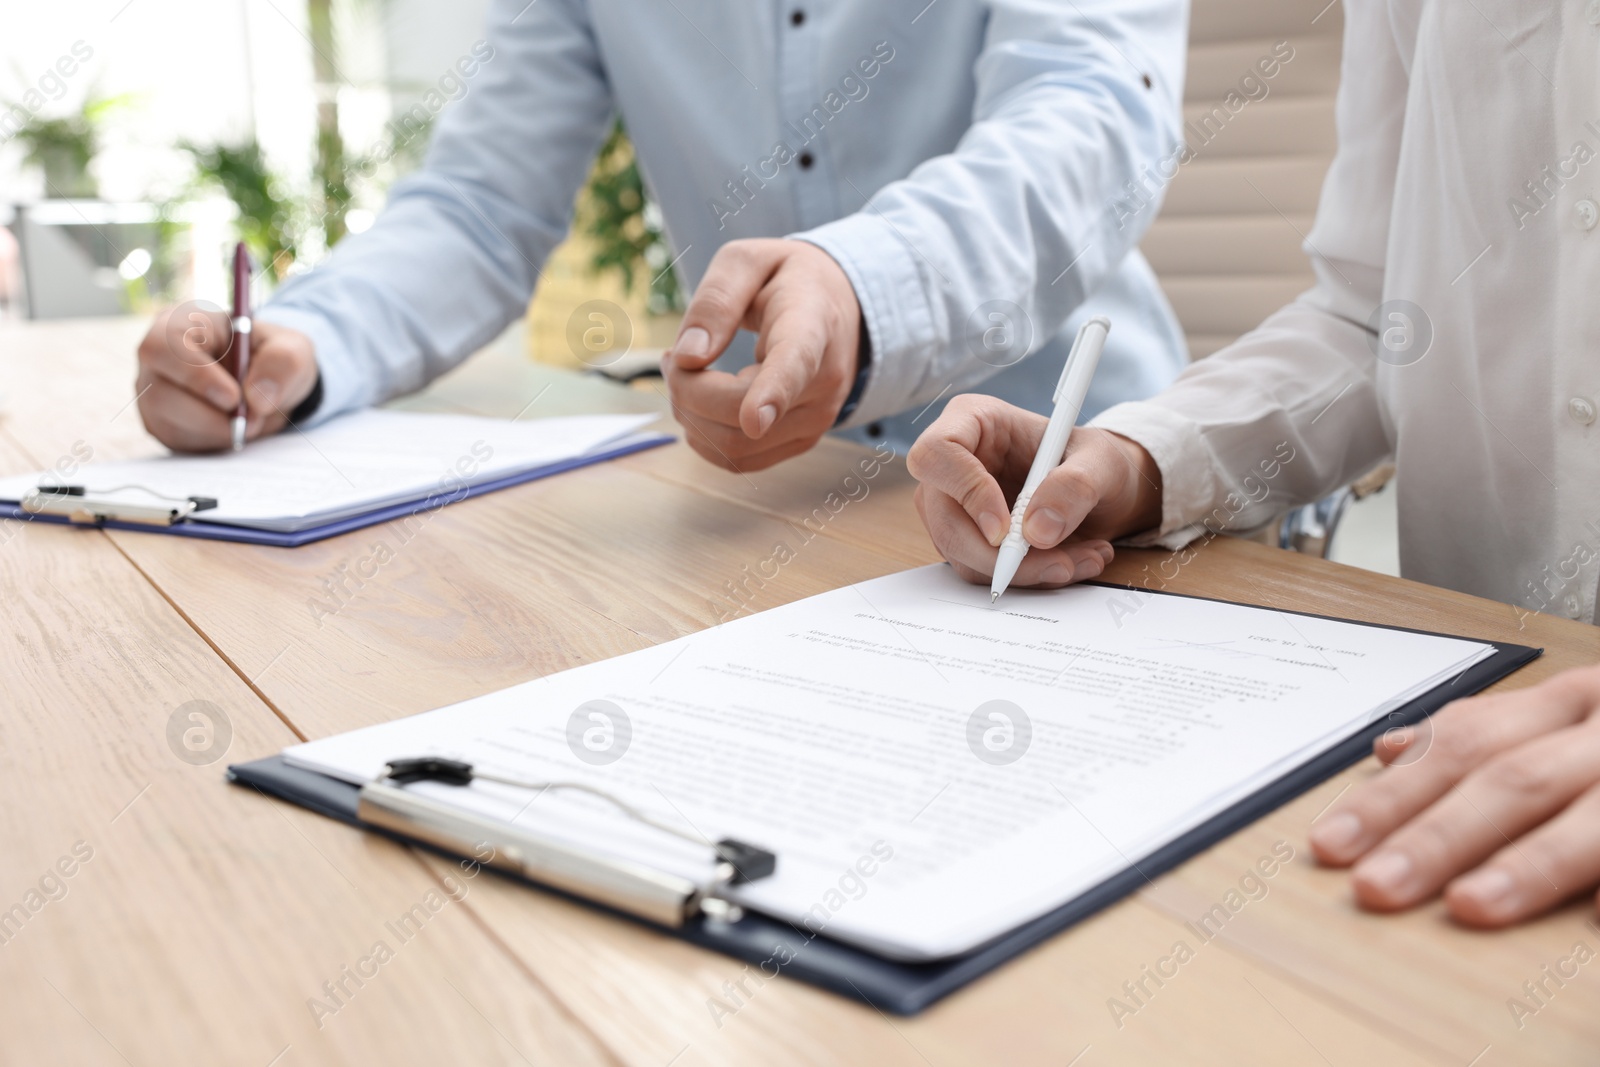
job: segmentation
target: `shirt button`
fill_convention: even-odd
[[[1594,25],[1600,25],[1600,0],[1591,0],[1587,7],[1587,13],[1588,21]]]
[[[1583,199],[1576,204],[1576,212],[1580,223],[1585,230],[1592,230],[1600,220],[1600,208],[1592,199]]]
[[[1572,619],[1579,619],[1582,613],[1582,605],[1578,597],[1574,595],[1569,595],[1564,598],[1563,605],[1566,616]]]
[[[790,20],[792,26],[799,27],[804,24],[806,17],[804,10],[796,9],[791,13]],[[1600,10],[1600,0],[1593,0],[1591,7],[1591,13]]]
[[[866,428],[867,434],[872,437],[878,438],[883,436],[883,427],[881,422],[872,422]]]
[[[810,151],[802,151],[798,157],[798,163],[801,169],[806,170],[811,169],[814,163],[814,157]]]
[[[1590,425],[1595,421],[1597,412],[1594,403],[1586,397],[1576,396],[1569,399],[1568,406],[1569,415],[1575,421],[1584,425]]]

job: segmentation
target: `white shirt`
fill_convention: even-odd
[[[973,387],[1045,411],[1078,323],[1104,313],[1118,323],[1086,411],[1153,394],[1173,380],[1186,362],[1182,334],[1137,244],[1154,211],[1130,223],[1117,206],[1129,187],[1173,156],[1179,144],[1187,19],[1186,0],[540,0],[496,0],[482,43],[448,73],[454,101],[433,92],[416,111],[440,113],[426,165],[397,186],[373,229],[342,241],[327,263],[285,286],[259,316],[312,336],[325,388],[319,418],[416,389],[486,343],[523,311],[548,253],[566,235],[576,194],[616,113],[621,112],[677,254],[672,267],[692,287],[723,243],[736,238],[794,236],[819,245],[838,261],[854,286],[871,341],[870,372],[850,426],[879,425],[879,437],[906,444],[939,415],[934,405]],[[753,354],[748,333],[721,367],[735,370]]]
[[[1339,145],[1306,246],[1319,284],[1231,347],[1193,366],[1157,400],[1114,407],[1094,422],[1138,441],[1154,456],[1164,476],[1164,523],[1142,541],[1177,547],[1209,529],[1243,530],[1334,489],[1392,455],[1397,463],[1401,564],[1405,577],[1591,622],[1600,567],[1600,464],[1600,226],[1600,1],[1346,0],[1345,48],[1337,114]]]

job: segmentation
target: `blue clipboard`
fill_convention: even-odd
[[[1422,721],[1449,702],[1476,693],[1537,658],[1543,649],[1493,642],[1494,653],[1452,679],[1325,750],[1239,803],[1078,897],[963,955],[925,963],[898,962],[749,910],[738,923],[708,923],[700,917],[672,930],[490,867],[494,874],[573,900],[760,967],[764,978],[779,974],[817,986],[892,1014],[912,1015],[1148,884],[1151,880],[1251,824],[1371,754],[1374,741],[1388,730]],[[228,767],[228,780],[354,826],[443,854],[451,854],[367,823],[357,817],[358,786],[290,765],[280,755]],[[1184,596],[1164,591],[1153,595]]]
[[[109,520],[91,524],[73,522],[64,516],[30,512],[15,502],[0,502],[0,518],[27,521],[37,521],[95,529],[113,529],[212,540],[292,548],[392,520],[400,519],[466,499],[670,443],[677,438],[667,434],[633,436],[609,448],[526,470],[458,490],[431,494],[424,498],[395,504],[325,524],[290,532],[262,530],[192,518],[167,526]]]

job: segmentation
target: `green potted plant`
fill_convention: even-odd
[[[196,190],[217,189],[233,202],[238,211],[236,225],[239,235],[260,263],[270,268],[274,280],[281,282],[299,255],[299,245],[305,221],[295,199],[286,190],[283,182],[269,167],[259,144],[252,139],[235,146],[221,145],[201,145],[185,142],[180,145],[194,160],[196,173],[193,185]]]
[[[99,148],[99,128],[106,116],[126,103],[129,97],[123,96],[101,98],[91,95],[75,114],[52,118],[35,115],[15,134],[15,139],[25,147],[25,162],[41,168],[44,174],[47,196],[51,198],[92,198],[98,195],[97,186],[89,168]]]
[[[578,224],[582,232],[595,242],[589,268],[594,275],[613,270],[621,279],[624,291],[631,293],[640,278],[648,279],[647,306],[651,315],[664,316],[683,312],[684,304],[674,270],[668,269],[673,257],[657,212],[649,201],[627,132],[618,120],[598,155],[580,203]]]

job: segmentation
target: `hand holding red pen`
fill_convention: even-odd
[[[235,333],[226,312],[189,303],[159,313],[138,349],[137,403],[147,431],[175,451],[202,452],[228,449],[232,443],[233,421],[242,412],[246,415],[245,440],[253,440],[282,430],[289,415],[312,392],[319,373],[312,339],[298,331],[266,322],[252,322],[248,365],[236,376],[230,354]]]

